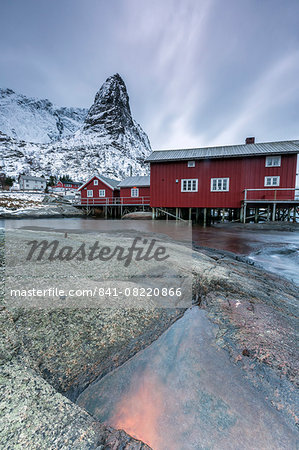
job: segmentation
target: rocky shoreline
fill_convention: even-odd
[[[63,204],[57,205],[52,204],[45,207],[34,208],[30,208],[14,210],[9,211],[7,210],[0,212],[0,219],[24,219],[26,218],[31,219],[38,218],[36,219],[47,218],[55,218],[80,217],[84,216],[83,211],[70,205]]]
[[[1,327],[3,334],[1,341],[1,378],[2,382],[1,405],[4,419],[0,433],[0,440],[2,448],[55,448],[106,449],[113,448],[139,449],[148,447],[121,431],[114,430],[101,424],[73,402],[86,387],[121,365],[138,352],[152,343],[184,313],[184,308],[158,309],[154,308],[140,309],[108,308],[104,310],[59,308],[50,310],[13,308],[3,305],[1,312]],[[263,271],[232,255],[207,249],[194,251],[191,262],[178,244],[177,270],[182,274],[188,272],[192,274],[194,303],[205,309],[209,318],[218,328],[216,343],[229,353],[232,364],[241,366],[245,375],[254,385],[258,385],[270,406],[277,409],[292,428],[297,421],[295,407],[295,386],[298,381],[298,373],[296,347],[296,320],[298,316],[298,292],[293,284],[274,275]],[[119,235],[112,238],[124,243],[124,236]],[[4,276],[4,261],[1,269]]]

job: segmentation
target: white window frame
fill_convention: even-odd
[[[187,167],[190,168],[195,167],[195,161],[191,160],[189,162],[188,160]]]
[[[98,185],[98,180],[96,178],[94,181],[94,185]]]
[[[106,192],[105,189],[100,189],[99,192],[99,197],[105,197],[106,196]]]
[[[92,198],[93,196],[93,190],[87,190],[87,196],[88,198]]]
[[[139,197],[139,188],[131,188],[131,197]]]
[[[281,165],[281,157],[280,155],[278,156],[270,156],[266,157],[265,167],[280,167]],[[273,160],[277,160],[278,162],[277,164],[273,164]]]
[[[198,192],[198,179],[181,179],[181,192]]]
[[[280,183],[280,176],[265,176],[264,181],[264,186],[267,187],[279,187]],[[273,179],[277,179],[277,184],[273,184]],[[268,184],[267,181],[268,179],[272,180],[269,182],[272,184]]]
[[[211,192],[229,192],[229,179],[228,177],[225,177],[221,178],[211,178],[211,182],[210,187]],[[227,184],[226,189],[223,189],[223,183],[225,179]],[[214,181],[216,181],[216,189],[214,189]],[[221,185],[219,188],[219,180]]]

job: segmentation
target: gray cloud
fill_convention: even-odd
[[[298,46],[299,38],[297,19],[299,12],[298,1],[260,0],[113,0],[50,0],[1,0],[2,25],[0,31],[0,84],[30,96],[45,97],[60,105],[89,106],[96,92],[107,76],[119,71],[125,80],[129,91],[133,114],[149,135],[153,148],[163,148],[240,143],[247,135],[254,134],[259,141],[281,139],[298,138],[299,108],[298,90],[299,70]]]

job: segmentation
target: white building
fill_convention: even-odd
[[[28,175],[21,175],[19,178],[19,185],[21,190],[45,190],[47,184],[45,178],[40,177],[36,177]]]

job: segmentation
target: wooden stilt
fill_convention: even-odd
[[[152,208],[152,220],[155,220],[155,208]]]
[[[192,220],[192,208],[189,208],[189,222],[193,221]]]
[[[207,208],[204,208],[204,227],[206,227],[207,221]]]
[[[255,208],[255,223],[258,223],[259,212],[259,208]]]
[[[273,203],[272,217],[272,221],[275,221],[276,217],[276,203]]]

